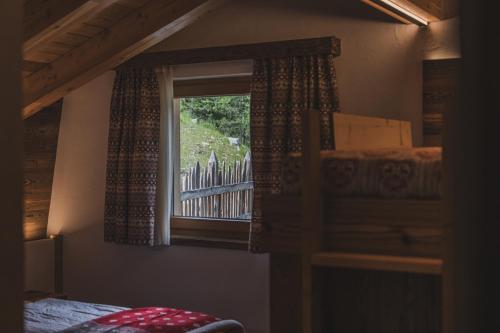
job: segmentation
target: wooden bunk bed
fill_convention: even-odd
[[[447,259],[447,236],[450,228],[443,213],[443,202],[440,196],[429,198],[400,198],[349,196],[345,197],[325,194],[321,153],[319,146],[319,120],[317,112],[307,112],[303,125],[304,148],[301,158],[301,193],[269,195],[263,199],[262,214],[265,224],[264,243],[268,244],[271,255],[271,332],[278,332],[428,332],[450,332],[447,322],[450,311],[450,270]],[[401,139],[409,134],[400,129],[399,137],[392,136],[389,123],[376,118],[362,117],[361,121],[340,114],[334,117],[335,149],[349,149],[382,147],[395,148],[399,146],[408,148],[412,143]],[[416,298],[419,309],[405,309],[379,310],[380,307],[397,307],[398,298]],[[378,279],[371,287],[381,289],[362,300],[365,291],[352,284],[364,279]],[[376,318],[361,324],[355,323],[357,315],[348,313],[351,309],[360,310],[364,301],[370,303],[359,316],[367,316],[371,310]],[[350,134],[358,139],[356,143],[342,138],[349,134],[341,129],[346,117],[350,124],[349,131],[355,131],[356,126],[368,125],[356,134]],[[355,293],[348,293],[340,284],[350,284]],[[337,311],[350,318],[336,318],[331,321]],[[364,139],[359,139],[369,128],[375,129]],[[422,312],[419,314],[405,314],[405,310]],[[356,275],[360,270],[368,274],[363,277]],[[404,284],[410,280],[415,282],[413,286]],[[388,272],[402,275],[395,277]]]

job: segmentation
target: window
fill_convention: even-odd
[[[179,140],[180,168],[177,178],[180,186],[180,197],[176,214],[180,216],[225,219],[236,219],[248,222],[251,216],[252,193],[253,185],[251,175],[249,119],[249,107],[250,99],[249,95],[233,95],[229,96],[185,97],[179,99],[180,136]]]
[[[250,109],[249,78],[236,77],[199,80],[187,80],[174,83],[175,107],[175,121],[178,125],[176,136],[177,159],[174,168],[174,215],[172,219],[173,239],[229,242],[238,242],[243,245],[248,241],[249,222],[251,217],[253,193],[250,146]]]

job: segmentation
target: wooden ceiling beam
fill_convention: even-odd
[[[66,31],[69,26],[79,24],[97,14],[118,0],[28,0],[24,6],[24,33],[23,52],[25,56],[47,41]]]
[[[22,70],[28,72],[34,72],[40,69],[46,65],[45,63],[36,62],[32,61],[23,60],[22,65]]]
[[[126,16],[108,29],[90,39],[86,42],[24,79],[24,107],[23,114],[25,118],[63,97],[68,92],[82,85],[140,53],[190,24],[203,15],[219,6],[224,0],[151,0],[144,6]]]

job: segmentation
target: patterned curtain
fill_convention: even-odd
[[[253,212],[250,239],[250,251],[255,252],[261,252],[267,250],[261,239],[261,233],[265,227],[262,222],[260,206],[263,194],[280,193],[280,180],[282,161],[288,152],[300,152],[302,147],[302,130],[301,123],[303,114],[312,110],[319,111],[321,115],[321,149],[333,149],[332,112],[339,112],[339,107],[336,78],[333,60],[334,55],[315,55],[309,56],[255,60],[253,73],[251,93],[251,142],[254,189]]]
[[[124,244],[153,246],[158,244],[156,221],[156,206],[160,137],[160,99],[159,84],[154,69],[119,69],[116,75],[112,96],[108,143],[108,152],[106,190],[104,235],[105,241]]]

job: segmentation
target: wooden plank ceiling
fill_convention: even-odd
[[[430,22],[448,19],[458,16],[458,0],[390,0],[389,2],[399,7],[401,7],[425,19]],[[378,10],[391,15],[385,7],[377,5],[381,2],[387,2],[380,0],[361,0]]]
[[[422,9],[439,19],[448,19],[454,17],[458,15],[458,0],[406,0],[404,1],[409,2]]]
[[[66,93],[80,86],[138,54],[190,24],[203,15],[221,5],[224,0],[25,0],[24,7],[23,82],[24,89],[23,116],[26,118],[63,97]]]

